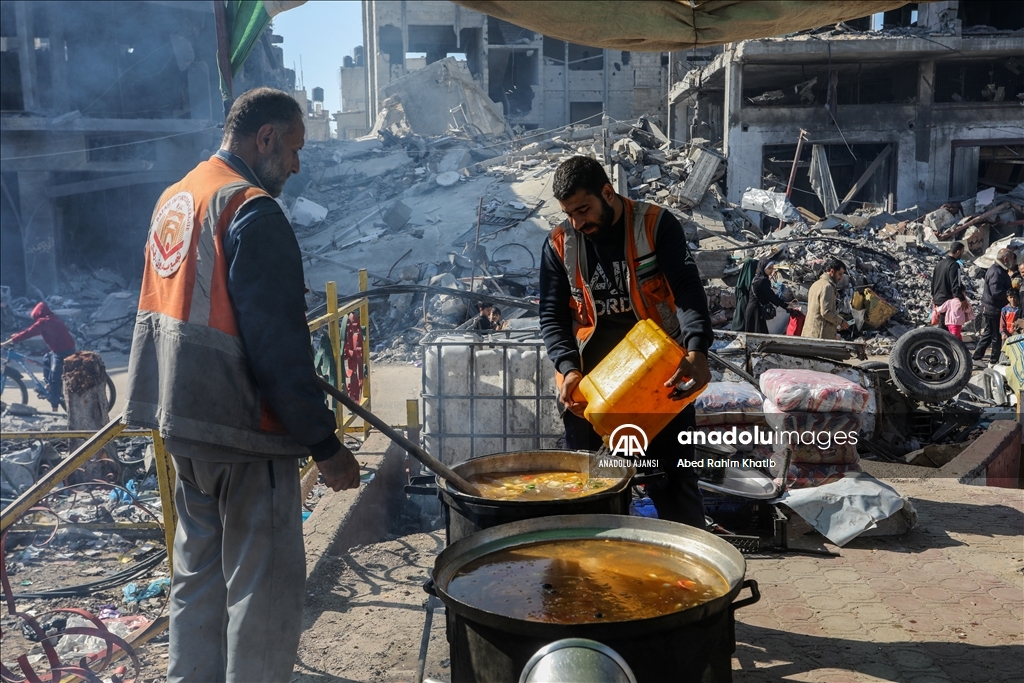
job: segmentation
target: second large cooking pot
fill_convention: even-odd
[[[640,683],[680,682],[685,683],[720,683],[731,680],[731,655],[735,648],[734,610],[759,600],[756,581],[744,580],[745,560],[735,547],[710,533],[674,522],[621,515],[574,515],[537,518],[487,529],[452,544],[438,555],[427,590],[444,601],[448,614],[448,639],[450,644],[453,682],[515,683],[531,656],[544,645],[565,638],[589,638],[612,648],[629,664]],[[544,541],[573,541],[579,539],[602,539],[632,541],[664,547],[688,555],[718,572],[729,587],[723,595],[686,609],[654,617],[626,621],[572,624],[539,622],[502,615],[451,597],[447,590],[452,579],[465,565],[492,553]],[[753,597],[734,602],[742,587],[749,587]]]
[[[597,514],[628,515],[631,494],[630,484],[636,471],[634,467],[601,467],[601,477],[617,477],[617,481],[610,487],[580,498],[546,501],[504,501],[472,496],[453,490],[440,475],[435,480],[445,513],[447,543],[451,544],[476,532],[501,524],[554,515]],[[562,471],[589,472],[595,455],[586,451],[539,450],[494,454],[473,459],[451,467],[455,472],[465,478],[484,473],[505,473],[535,471]]]

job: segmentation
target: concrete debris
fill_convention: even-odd
[[[968,243],[968,261],[986,252],[1024,212],[1024,188],[1007,194],[983,193],[966,201],[889,211],[837,197],[823,146],[813,145],[811,174],[817,193],[831,209],[820,216],[773,189],[748,188],[738,206],[725,199],[726,156],[706,139],[698,138],[674,148],[657,123],[643,118],[632,125],[608,122],[510,138],[498,125],[480,126],[491,114],[473,109],[454,67],[439,62],[396,81],[374,133],[360,140],[308,144],[304,163],[309,179],[298,196],[329,209],[319,224],[296,226],[311,283],[337,279],[341,292],[355,293],[355,270],[367,267],[374,287],[400,284],[434,285],[453,290],[451,296],[436,291],[394,292],[371,300],[371,338],[375,360],[419,363],[418,338],[430,330],[462,327],[477,315],[475,295],[536,298],[539,248],[550,229],[565,219],[550,191],[553,172],[561,161],[579,153],[603,160],[618,193],[665,206],[680,220],[706,286],[714,327],[730,328],[736,311],[735,280],[744,260],[769,256],[779,264],[776,288],[782,299],[804,302],[827,259],[838,256],[848,265],[848,276],[839,284],[838,308],[873,354],[887,355],[898,336],[930,319],[932,271],[953,238]],[[417,119],[413,111],[443,111],[436,99],[448,96],[448,85],[461,105],[454,119]],[[504,318],[514,323],[526,311],[500,304]],[[980,301],[981,281],[967,281],[969,299]],[[803,81],[784,96],[798,98],[815,84]],[[884,149],[873,158],[879,163],[887,156]],[[298,201],[285,196],[294,213]],[[871,177],[865,171],[855,187]],[[416,96],[429,104],[410,104]],[[323,295],[312,293],[314,306]]]
[[[328,209],[306,198],[300,197],[294,203],[290,210],[290,216],[292,224],[304,227],[308,227],[317,223],[325,219],[328,213]]]
[[[405,120],[404,126],[411,132],[421,135],[444,135],[451,129],[468,130],[477,135],[492,136],[504,135],[507,128],[500,106],[494,103],[477,84],[466,67],[452,56],[432,63],[424,68],[412,72],[381,87],[380,92],[385,97],[384,108],[370,135],[375,135],[381,130],[397,126],[402,127],[401,118]]]

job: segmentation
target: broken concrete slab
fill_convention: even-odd
[[[677,196],[684,205],[695,206],[699,204],[718,173],[724,159],[717,151],[700,147],[693,147],[689,157],[693,162],[693,169],[685,182],[679,190]]]
[[[299,197],[292,206],[290,212],[291,224],[306,227],[316,224],[325,219],[328,213],[328,208],[303,197]]]
[[[453,128],[457,129],[468,128],[488,136],[500,136],[506,134],[507,128],[502,111],[476,83],[466,67],[452,56],[435,62],[384,85],[380,89],[381,95],[386,98],[394,97],[401,103],[411,131],[420,135],[443,135]]]
[[[384,214],[382,218],[383,222],[393,231],[401,230],[409,221],[412,215],[412,209],[400,201],[396,201]]]

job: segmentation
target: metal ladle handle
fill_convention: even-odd
[[[395,443],[405,449],[430,470],[443,478],[456,490],[467,495],[478,497],[483,497],[476,487],[375,415],[366,409],[344,392],[335,387],[320,377],[317,377],[318,387],[340,402],[347,408],[377,429]]]

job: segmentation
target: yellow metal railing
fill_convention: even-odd
[[[155,465],[161,502],[168,566],[173,570],[173,544],[177,518],[173,495],[175,476],[174,467],[158,431],[129,428],[121,422],[123,416],[119,415],[97,432],[76,430],[54,431],[0,432],[0,439],[87,439],[77,449],[4,508],[0,514],[0,534],[10,531],[47,531],[52,525],[18,521],[59,484],[116,438],[130,436],[150,436],[153,442]],[[342,321],[352,313],[358,313],[362,344],[363,377],[359,404],[370,409],[369,314],[368,299],[364,297],[338,308],[336,282],[326,282],[327,313],[308,323],[311,333],[327,325],[336,374],[335,385],[342,390],[347,390],[344,379]],[[365,439],[371,425],[352,426],[357,417],[353,414],[346,416],[343,405],[333,401],[339,435],[342,439],[346,433],[363,433]],[[130,644],[138,646],[165,630],[169,619],[164,616],[127,638]],[[150,529],[159,528],[160,524],[153,522],[131,523],[110,523],[76,524],[80,527],[97,530]],[[366,291],[368,287],[367,270],[359,270],[359,291]],[[304,478],[312,469],[314,464],[311,458],[300,471]],[[117,660],[125,654],[119,650],[112,659]]]
[[[56,467],[50,470],[32,486],[5,507],[0,515],[0,533],[10,530],[21,531],[37,531],[53,526],[42,524],[15,524],[23,516],[56,486],[117,437],[136,436],[149,436],[153,439],[155,465],[164,522],[163,526],[169,567],[172,566],[173,541],[177,518],[173,502],[174,466],[167,454],[162,438],[156,430],[129,429],[121,421],[120,414],[101,430],[95,433],[81,431],[7,432],[0,433],[0,439],[50,439],[87,438],[84,443]],[[75,525],[86,528],[105,529],[115,531],[123,529],[149,529],[160,526],[151,522],[135,523],[124,522],[95,525]]]
[[[308,322],[310,332],[314,332],[327,325],[336,373],[335,386],[343,391],[348,391],[344,384],[344,374],[342,333],[344,328],[342,322],[352,313],[358,312],[362,343],[363,379],[359,404],[369,410],[371,407],[369,317],[368,299],[364,297],[338,308],[337,283],[329,280],[326,284],[327,308],[326,314]],[[344,406],[332,399],[339,435],[342,439],[345,433],[362,433],[365,439],[370,430],[370,425],[364,421],[362,426],[351,426],[357,417],[354,413],[346,416]],[[368,289],[368,277],[366,269],[360,269],[359,274],[359,291],[363,292]]]

